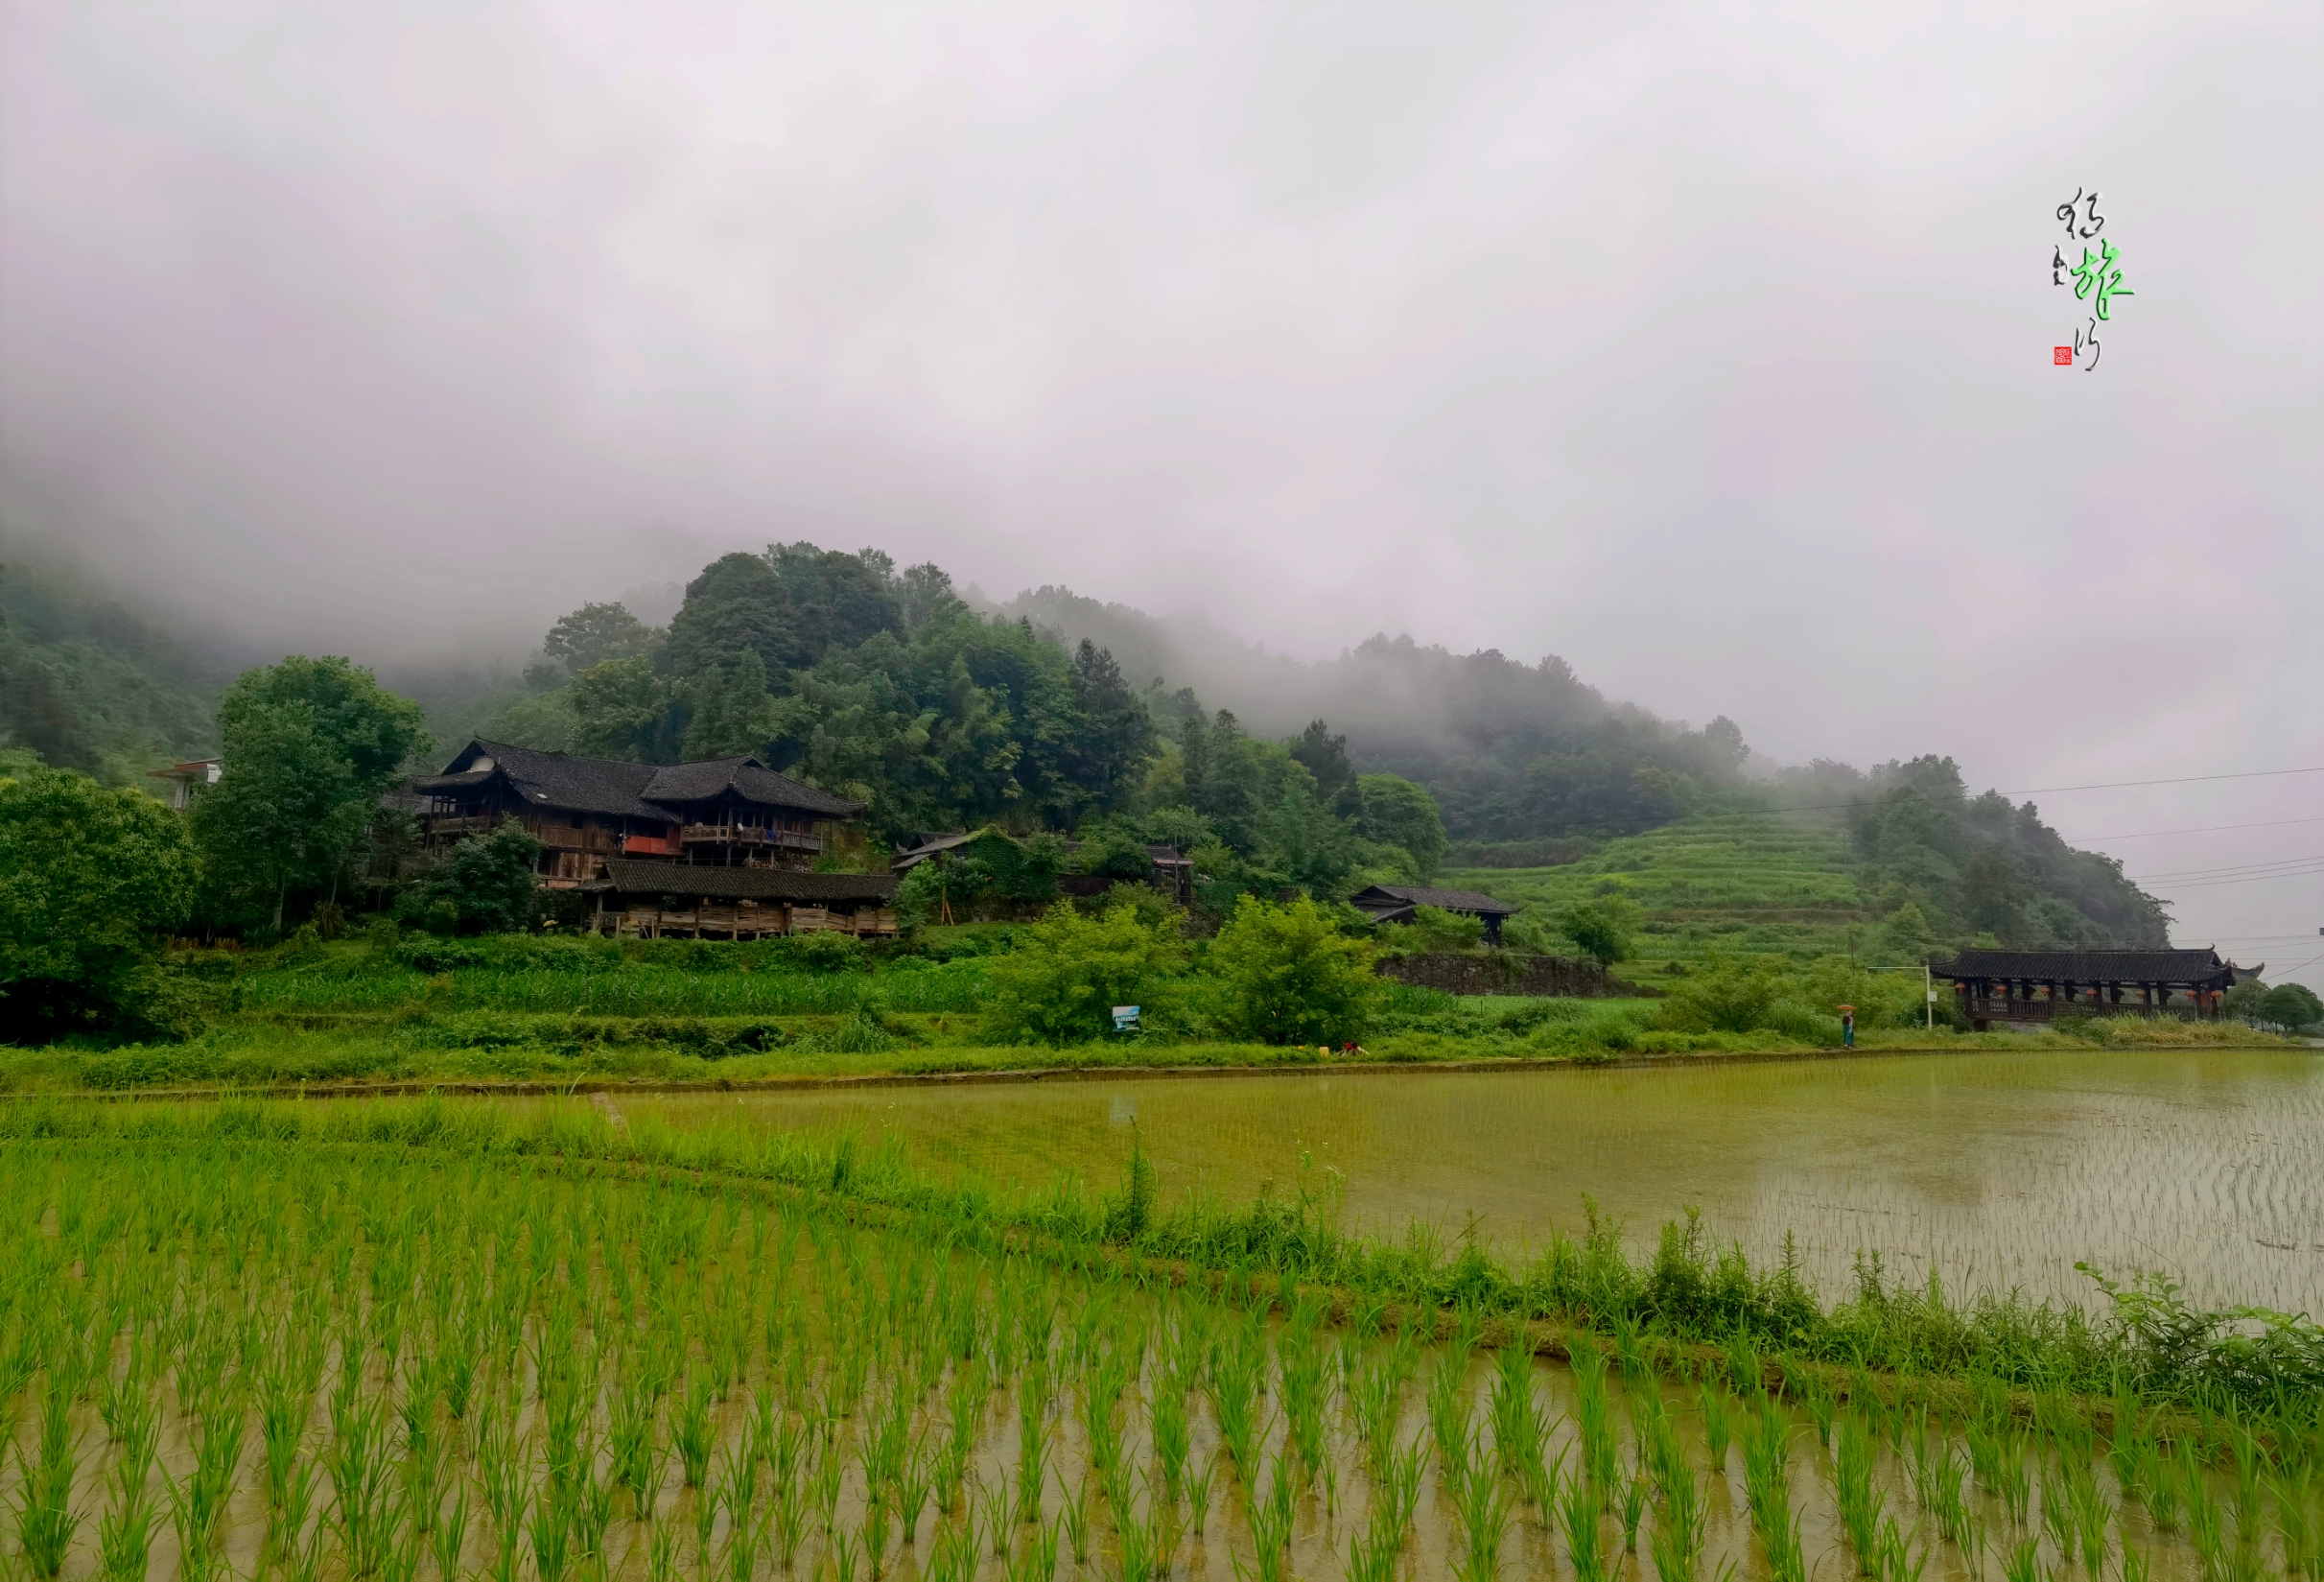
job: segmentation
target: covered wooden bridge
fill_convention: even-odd
[[[897,882],[890,874],[842,874],[759,867],[724,867],[610,858],[601,878],[581,887],[598,898],[592,925],[596,933],[641,937],[689,937],[746,940],[777,934],[829,931],[869,937],[895,935],[898,927],[893,903]]]
[[[2127,1014],[2202,1019],[2216,1017],[2222,993],[2240,979],[2257,976],[2264,968],[2241,969],[2210,948],[2195,949],[2065,951],[1966,950],[1952,961],[1929,964],[1933,975],[1951,980],[1961,1010],[1981,1031],[1991,1023],[2043,1023],[2066,1011],[2101,1015]]]

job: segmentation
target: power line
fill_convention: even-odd
[[[2234,877],[2164,882],[2174,889],[2210,887],[2290,877],[2306,877],[2324,875],[2324,863],[2314,867]]]
[[[2324,821],[2324,815],[2311,817],[2240,824],[2148,832],[2134,832],[2077,838],[2085,842],[2242,830],[2256,828],[2269,828]]]
[[[2237,771],[2218,774],[2139,781],[2032,789],[2001,792],[2007,796],[2058,793],[2057,792],[2204,782],[2220,780],[2277,776],[2324,772],[2324,766],[2259,771]]]
[[[2166,870],[2130,877],[2141,879],[2191,878],[2257,871],[2312,862],[2324,862],[2324,853],[2296,859],[2273,860],[2242,864],[2224,865],[2188,870]]]
[[[2127,789],[2249,778],[2284,776],[2324,772],[2324,766],[2255,771],[2236,771],[2220,774],[2011,790],[1991,789],[1976,795],[1997,795],[2009,798],[2113,789]],[[1764,809],[1740,809],[1719,814],[1705,814],[1706,817],[1766,816],[1814,811],[1844,811],[1866,806],[1874,789],[1869,787],[1866,795],[1844,803],[1823,804],[1801,804]],[[1964,789],[1964,799],[1975,800]]]

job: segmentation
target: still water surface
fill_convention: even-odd
[[[1847,1293],[1858,1252],[1878,1251],[1890,1272],[1922,1278],[1933,1264],[1949,1290],[2010,1289],[2089,1303],[2095,1294],[2078,1260],[2119,1277],[2143,1269],[2170,1272],[2199,1301],[2324,1311],[2324,1055],[2292,1051],[2038,1051],[1626,1070],[1306,1075],[1174,1080],[1098,1077],[1030,1084],[746,1096],[677,1095],[623,1098],[622,1110],[685,1125],[718,1121],[899,1138],[923,1167],[1039,1187],[1062,1174],[1112,1186],[1136,1134],[1159,1168],[1166,1195],[1207,1192],[1232,1199],[1330,1180],[1342,1193],[1344,1224],[1396,1235],[1417,1217],[1451,1240],[1469,1228],[1511,1253],[1585,1225],[1585,1196],[1641,1244],[1690,1205],[1718,1240],[1736,1240],[1759,1262],[1782,1257],[1788,1232],[1807,1275],[1828,1298]]]

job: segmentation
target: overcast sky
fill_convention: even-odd
[[[998,596],[1051,580],[1160,612],[1197,609],[1274,649],[1326,657],[1377,630],[1570,662],[1609,694],[1694,720],[1725,712],[1779,759],[1954,753],[1975,782],[2010,789],[2324,765],[2320,169],[2324,148],[2324,9],[2314,5],[356,5],[5,0],[0,54],[0,478],[10,520],[257,637],[385,658],[426,643],[522,649],[559,609],[780,537],[935,560]],[[2324,821],[2184,836],[2146,833],[2324,815],[2324,774],[2038,798],[2071,838],[2116,838],[2135,875],[2324,853]],[[2282,964],[2324,950],[2324,876],[2178,889],[2181,936]],[[2053,366],[2089,310],[2050,280],[2058,203],[2094,186],[2124,275],[2095,371]]]

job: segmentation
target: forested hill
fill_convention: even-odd
[[[31,747],[52,765],[82,770],[108,784],[134,783],[151,767],[208,752],[215,740],[212,710],[231,669],[215,657],[200,653],[163,626],[120,603],[71,572],[11,555],[0,567],[0,744]]]
[[[667,627],[649,626],[617,602],[587,604],[555,622],[523,673],[388,677],[424,701],[442,747],[475,733],[536,747],[650,762],[750,753],[789,773],[865,801],[883,838],[999,822],[1015,831],[1095,831],[1201,849],[1238,884],[1344,894],[1362,882],[1426,877],[1455,841],[1463,863],[1488,867],[1568,861],[1618,838],[1708,817],[1802,809],[1841,837],[1866,914],[1954,941],[1988,932],[2009,942],[2146,942],[2162,938],[2162,912],[2105,859],[2073,851],[2028,808],[1968,793],[1956,766],[1935,757],[1861,772],[1833,763],[1771,773],[1725,719],[1690,728],[1605,697],[1553,655],[1531,664],[1378,636],[1326,665],[1272,657],[1214,631],[1044,587],[998,609],[971,607],[942,569],[797,543],[719,557],[693,578]],[[0,583],[7,741],[121,783],[160,763],[212,748],[210,708],[225,674],[164,629],[66,576],[12,571]]]

